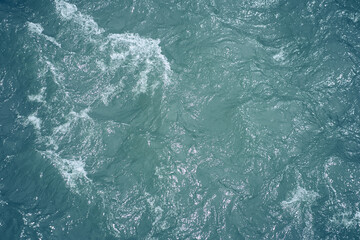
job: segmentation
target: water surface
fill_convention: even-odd
[[[360,4],[356,1],[335,0],[325,1],[288,1],[276,0],[234,1],[201,0],[193,1],[123,1],[43,0],[12,1],[0,1],[0,236],[4,239],[357,239],[360,235],[360,74]]]

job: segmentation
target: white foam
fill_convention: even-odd
[[[71,134],[74,126],[79,126],[79,123],[82,124],[85,122],[92,121],[88,114],[91,108],[87,108],[80,111],[81,112],[70,111],[67,116],[67,121],[63,124],[59,125],[53,129],[53,131],[51,135],[47,137],[43,138],[43,142],[45,141],[48,149],[44,151],[40,151],[43,155],[50,159],[54,165],[59,171],[63,177],[65,181],[70,188],[76,192],[78,192],[78,188],[79,184],[89,183],[92,181],[87,177],[87,173],[85,169],[87,155],[82,152],[88,150],[81,147],[79,150],[79,154],[70,153],[70,157],[66,149],[59,151],[59,144],[68,144],[72,141],[75,136]],[[84,130],[87,136],[91,138],[93,135],[87,133],[88,129],[85,128]],[[87,139],[83,140],[86,144]]]
[[[114,72],[118,70],[119,67],[123,67],[126,60],[125,67],[133,72],[139,72],[138,80],[132,88],[134,95],[147,92],[149,86],[152,93],[161,84],[156,80],[149,84],[149,75],[152,75],[154,79],[162,79],[164,86],[170,84],[170,80],[171,68],[169,63],[163,54],[160,45],[160,40],[140,37],[138,34],[126,33],[123,34],[110,34],[101,38],[88,38],[88,41],[91,41],[97,45],[98,51],[106,53],[108,52],[111,61],[110,66],[106,66],[103,60],[104,56],[102,54],[100,59],[95,59],[97,67],[103,72],[110,71]],[[81,13],[76,6],[62,0],[55,0],[56,9],[58,13],[63,20],[75,22],[80,26],[80,29],[83,33],[97,36],[103,33],[104,29],[100,28],[94,20],[89,16]]]
[[[46,39],[51,42],[58,47],[61,48],[61,44],[60,44],[52,37],[48,36],[44,34],[42,34],[45,38]]]
[[[9,204],[5,201],[3,200],[0,200],[0,206],[4,207],[5,206]],[[0,226],[1,228],[1,224]]]
[[[40,45],[39,51],[40,59],[39,63],[43,66],[38,75],[39,82],[44,86],[40,93],[28,96],[29,101],[44,102],[46,97],[47,104],[43,104],[38,110],[43,122],[35,114],[30,118],[37,131],[37,140],[41,154],[51,161],[54,166],[59,172],[71,191],[90,197],[98,192],[88,177],[87,168],[93,173],[106,161],[114,161],[108,153],[109,149],[106,142],[114,140],[114,133],[120,134],[118,130],[125,131],[132,123],[112,123],[111,128],[105,129],[112,122],[96,118],[92,119],[90,106],[98,109],[100,100],[106,105],[110,103],[118,104],[118,101],[111,102],[115,97],[125,101],[133,101],[132,95],[154,93],[163,93],[158,90],[171,83],[170,79],[172,74],[169,62],[162,52],[159,39],[145,38],[133,33],[113,34],[106,34],[91,17],[80,12],[76,6],[61,0],[54,0],[58,17],[64,24],[60,28],[61,36],[69,35],[74,36],[82,42],[90,43],[95,51],[69,52],[64,49],[57,49],[57,51],[48,51],[47,44]],[[169,227],[169,220],[176,211],[173,203],[174,193],[165,191],[164,199],[145,196],[148,202],[139,208],[143,211],[150,208],[154,228],[153,233]],[[104,185],[102,197],[107,221],[115,236],[119,236],[128,225],[120,223],[117,218],[124,209],[129,209],[129,204],[115,202],[109,195],[121,193],[116,186]],[[166,175],[162,173],[164,177],[159,176],[159,181],[165,181],[177,187],[181,181],[174,174]],[[51,96],[46,95],[49,74],[55,82]],[[47,38],[41,25],[32,26],[33,32]],[[39,130],[42,125],[47,125],[46,129]],[[126,90],[124,94],[118,94]]]
[[[296,210],[294,209],[299,208],[299,204],[304,202],[305,203],[311,204],[312,202],[316,200],[316,199],[319,195],[315,192],[313,191],[309,191],[299,186],[298,187],[295,191],[294,191],[290,200],[281,202],[282,207],[285,209]]]
[[[43,37],[47,40],[51,42],[55,45],[61,48],[61,44],[58,43],[54,38],[47,35],[43,34],[44,29],[41,25],[41,24],[29,22],[27,22],[28,27],[29,31],[39,35]]]
[[[46,87],[42,87],[44,88],[41,88],[40,93],[36,95],[29,95],[28,97],[30,101],[39,102],[39,103],[43,103],[45,102],[44,99],[44,93],[46,89]]]
[[[115,90],[115,88],[110,86],[106,88],[105,91],[104,90],[101,94],[102,103],[103,102],[106,107],[108,105],[110,96],[114,94]]]
[[[278,3],[280,1],[276,0],[257,0],[255,1],[250,1],[253,7],[267,7]]]
[[[110,43],[111,49],[110,59],[112,60],[111,64],[116,70],[126,59],[130,58],[131,60],[132,68],[135,69],[145,64],[145,69],[140,71],[139,78],[132,90],[135,94],[145,93],[148,89],[149,84],[148,81],[148,76],[152,73],[160,72],[159,77],[162,78],[164,86],[171,84],[170,77],[172,71],[169,63],[165,56],[162,53],[159,40],[145,38],[141,38],[138,34],[124,33],[126,34],[109,34],[108,39],[101,48],[104,49],[106,44]],[[152,93],[159,85],[158,80],[151,84]]]
[[[102,72],[106,72],[107,71],[107,67],[104,62],[103,60],[97,60],[95,61],[97,66]]]
[[[73,111],[72,110],[69,114],[74,116],[76,121],[77,118],[86,119],[91,119],[88,114],[90,110],[90,107],[87,108],[82,110],[78,113],[77,113]]]
[[[71,121],[69,121],[65,123],[54,128],[53,133],[56,134],[64,134],[68,132],[70,128]]]
[[[283,49],[282,49],[278,52],[280,53],[275,54],[273,57],[274,60],[278,62],[284,61],[285,59],[285,54]]]
[[[87,176],[87,172],[85,170],[85,164],[81,159],[77,160],[73,159],[69,160],[65,159],[61,159],[61,164],[59,164],[61,174],[64,176],[65,180],[69,183],[70,187],[74,188],[77,186],[76,185],[75,181],[79,179],[85,179],[88,181],[90,181]]]
[[[56,84],[60,86],[63,84],[59,84],[63,81],[64,77],[61,73],[59,73],[57,68],[49,61],[45,61],[47,67],[53,75],[54,77],[53,79]]]
[[[35,129],[40,131],[41,129],[41,119],[36,116],[37,114],[37,112],[34,113],[28,116],[28,122],[32,124],[33,125]]]
[[[130,54],[129,51],[125,52],[119,53],[111,53],[110,56],[111,60],[116,61],[118,61],[123,62],[127,57]]]
[[[88,113],[90,110],[90,108],[85,108],[87,109],[82,110],[78,113],[74,111],[70,111],[70,112],[68,115],[68,121],[58,126],[53,129],[53,135],[63,134],[61,135],[63,135],[70,132],[71,130],[71,125],[80,119],[87,120],[91,120],[90,115],[89,117]]]
[[[146,62],[146,66],[145,70],[141,71],[139,80],[138,81],[132,91],[137,94],[141,93],[145,93],[147,91],[148,81],[148,74],[150,73],[152,66],[151,66],[152,64],[147,58]]]
[[[59,154],[52,150],[49,150],[42,152],[42,154],[49,158],[53,160],[54,165],[59,169],[59,171],[70,188],[75,190],[76,192],[77,190],[77,182],[82,180],[82,179],[88,182],[92,182],[91,181],[87,176],[87,172],[85,170],[85,164],[81,157],[78,159],[74,158],[70,159],[65,159],[59,156]]]
[[[358,210],[355,214],[354,219],[358,220],[360,223],[360,213]]]
[[[161,222],[161,219],[163,218],[163,214],[164,210],[159,206],[155,206],[155,201],[154,197],[152,197],[149,193],[145,192],[146,200],[149,205],[149,206],[151,210],[155,216],[155,218],[153,222],[152,223],[153,226],[157,226],[158,223]],[[166,221],[162,221],[162,222],[159,226],[163,229],[163,230],[167,228],[167,224]]]
[[[64,1],[58,0],[55,1],[56,7],[56,8],[63,18],[68,20],[72,19],[77,11],[77,9],[76,5],[71,4]]]
[[[31,31],[32,32],[40,35],[43,31],[44,30],[42,26],[41,25],[37,23],[27,22],[28,27],[29,31]]]
[[[329,221],[336,224],[337,225],[341,225],[347,228],[353,228],[360,227],[360,212],[358,211],[353,214],[352,211],[343,211],[345,212],[337,213],[335,216],[334,214],[333,218]]]
[[[110,34],[101,38],[91,36],[99,36],[104,32],[90,16],[81,13],[76,6],[65,1],[61,0],[55,0],[56,9],[60,17],[65,21],[72,21],[80,26],[80,31],[86,35],[91,35],[87,40],[96,44],[98,50],[101,54],[100,59],[93,60],[102,72],[110,71],[110,74],[116,72],[119,68],[125,66],[127,70],[131,71],[131,75],[139,71],[138,80],[131,89],[135,95],[146,92],[150,89],[153,94],[154,90],[160,86],[158,79],[162,79],[163,85],[165,86],[171,83],[170,78],[171,70],[170,65],[166,58],[163,54],[160,45],[160,40],[140,37],[138,34],[127,33],[119,34]],[[110,63],[108,67],[103,61],[104,57],[102,54],[107,54],[110,58]],[[149,76],[152,76],[153,82],[149,83]],[[97,57],[97,54],[92,57]]]
[[[78,11],[76,5],[60,0],[55,0],[56,9],[60,15],[64,20],[72,20],[81,26],[82,30],[86,33],[93,34],[100,34],[105,31],[102,28],[98,27],[97,23],[89,16],[85,15]]]
[[[122,90],[123,86],[123,84],[121,80],[118,85],[114,86],[112,85],[106,86],[104,90],[101,94],[101,99],[104,104],[105,105],[107,106],[112,98],[116,95],[116,93],[120,92]]]
[[[281,202],[283,209],[287,211],[291,214],[294,219],[294,223],[293,226],[297,231],[301,231],[302,237],[304,239],[314,239],[313,222],[313,216],[311,208],[312,203],[319,197],[319,194],[313,191],[310,191],[298,186],[296,190],[292,193],[292,197],[288,200]]]

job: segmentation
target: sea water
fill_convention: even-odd
[[[200,0],[192,1],[124,0],[89,1],[79,0],[2,0],[0,6],[0,239],[355,239],[360,238],[360,7],[359,1],[337,0],[290,1],[276,0]]]

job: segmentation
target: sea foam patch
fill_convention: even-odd
[[[315,192],[298,186],[297,189],[292,192],[292,196],[287,200],[281,202],[282,208],[289,213],[294,219],[294,226],[295,230],[300,231],[304,238],[311,239],[314,237],[313,224],[313,216],[311,206],[314,202],[319,196],[319,194]],[[297,226],[303,225],[304,223],[305,227],[301,229],[297,229]]]
[[[98,27],[98,25],[90,16],[82,14],[77,8],[76,5],[68,3],[68,2],[60,0],[56,0],[55,2],[56,8],[57,11],[64,20],[71,20],[75,22],[81,26],[83,31],[88,33],[95,34],[100,34],[105,31],[103,29]]]
[[[52,162],[53,166],[57,169],[67,185],[74,193],[94,195],[95,184],[92,176],[108,162],[114,161],[114,154],[121,146],[121,138],[126,129],[131,127],[131,122],[119,123],[118,116],[123,117],[117,113],[124,106],[128,107],[127,111],[137,111],[136,102],[141,94],[145,95],[147,99],[161,99],[163,91],[170,83],[172,71],[167,58],[163,55],[160,45],[160,40],[142,37],[135,33],[108,33],[96,23],[92,17],[81,12],[76,5],[60,0],[55,0],[55,8],[60,21],[58,38],[54,40],[43,33],[47,31],[38,23],[28,23],[28,27],[31,37],[37,37],[33,44],[38,44],[39,62],[38,77],[41,87],[38,94],[28,95],[29,101],[40,102],[36,112],[28,117],[27,121],[35,127],[37,136],[38,150],[41,154]],[[101,198],[104,203],[108,224],[116,236],[120,236],[128,227],[123,221],[116,220],[122,211],[128,211],[130,203],[121,205],[121,186],[111,186],[103,185],[101,189],[104,193]],[[154,225],[164,224],[166,216],[160,206],[150,207],[155,216]],[[111,116],[106,118],[96,117],[95,110],[99,112],[105,108],[110,108],[109,112],[115,112],[116,119]],[[50,39],[54,43],[58,41],[62,48],[55,51],[49,51],[49,45],[43,44]],[[133,191],[138,191],[137,197],[143,194],[136,186]],[[145,207],[141,206],[138,215],[146,211]],[[88,47],[92,51],[82,51]],[[74,44],[73,39],[79,41]],[[118,134],[115,138],[114,133]]]
[[[39,102],[39,103],[43,103],[45,102],[44,99],[44,95],[46,88],[47,87],[43,87],[42,89],[41,87],[40,93],[36,95],[29,95],[28,97],[30,101]]]
[[[42,26],[41,25],[41,24],[29,22],[27,22],[28,27],[30,31],[37,34],[41,34],[43,31],[44,30]]]
[[[284,209],[295,210],[298,208],[301,203],[310,204],[319,196],[316,192],[312,191],[309,191],[299,186],[298,187],[292,194],[292,197],[288,200],[281,202],[281,204]]]
[[[139,35],[134,33],[110,34],[106,35],[104,29],[98,26],[98,24],[89,16],[80,12],[75,5],[61,0],[56,0],[55,4],[57,12],[62,20],[67,22],[74,23],[71,27],[73,27],[82,34],[82,38],[86,41],[93,43],[94,51],[85,57],[92,61],[85,63],[77,64],[77,70],[87,69],[91,63],[95,63],[96,67],[102,72],[107,74],[110,79],[119,69],[126,71],[125,75],[136,75],[137,81],[132,87],[132,91],[136,95],[150,91],[153,93],[155,89],[162,85],[166,86],[170,84],[170,77],[172,73],[170,65],[167,59],[163,54],[160,45],[160,40],[140,37]],[[126,82],[119,82],[119,85],[132,85],[131,81]],[[74,34],[74,29],[68,29],[69,34]],[[104,88],[108,88],[108,82]]]
[[[27,22],[27,24],[29,31],[43,37],[48,41],[52,43],[58,47],[61,48],[61,44],[58,43],[54,38],[49,36],[45,34],[43,34],[44,28],[39,23]]]
[[[38,116],[37,118],[37,113],[34,113],[28,116],[28,123],[31,123],[34,127],[36,130],[40,131],[41,129],[41,122],[42,122],[40,118]]]

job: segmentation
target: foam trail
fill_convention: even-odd
[[[39,35],[42,34],[43,30],[44,30],[42,26],[40,24],[29,22],[27,22],[28,28],[30,31]]]
[[[44,99],[44,93],[46,89],[46,87],[42,87],[44,88],[41,88],[40,93],[36,95],[29,95],[28,97],[30,101],[39,102],[39,103],[43,103],[45,102]]]
[[[82,30],[85,32],[93,34],[100,34],[104,32],[103,28],[99,28],[97,24],[91,17],[87,15],[83,15],[82,13],[78,11],[77,6],[61,0],[57,0],[55,1],[56,9],[60,15],[63,19],[64,20],[71,20],[82,26]]]
[[[356,228],[360,226],[360,212],[357,211],[354,215],[352,212],[353,211],[346,211],[337,214],[329,221],[338,225],[343,226],[349,229],[350,228]]]
[[[34,113],[28,116],[28,123],[31,123],[37,131],[40,131],[41,129],[41,121],[42,123],[41,119],[36,116],[37,114],[38,113]]]
[[[100,49],[110,49],[111,52],[110,56],[112,61],[111,63],[111,67],[116,69],[120,67],[127,59],[131,59],[132,67],[134,69],[139,68],[141,64],[145,63],[145,68],[140,73],[139,79],[133,88],[132,91],[137,95],[141,93],[145,93],[148,89],[149,84],[148,80],[148,76],[152,73],[159,71],[160,72],[159,76],[162,80],[164,86],[171,84],[170,77],[172,73],[170,65],[167,59],[162,53],[161,47],[159,45],[161,41],[143,38],[136,34],[126,33],[124,34],[111,34],[107,37],[108,41],[103,44]],[[156,89],[159,84],[159,81],[154,81],[151,85],[152,90]]]
[[[319,195],[315,192],[311,191],[307,191],[307,190],[301,187],[298,187],[294,192],[292,197],[290,200],[286,201],[284,201],[281,203],[284,208],[287,209],[292,209],[302,202],[310,203],[314,201]]]
[[[84,181],[88,182],[92,181],[87,177],[87,173],[85,169],[85,164],[82,160],[81,158],[77,159],[71,158],[73,159],[66,159],[62,157],[57,153],[56,152],[51,150],[47,150],[41,154],[48,158],[53,159],[54,163],[54,164],[59,170],[65,181],[69,186],[72,189],[79,193],[78,188],[77,190],[77,185],[80,181],[80,183]]]
[[[44,29],[41,25],[37,23],[27,22],[28,27],[29,31],[30,31],[43,37],[47,40],[49,41],[58,47],[61,48],[61,44],[60,44],[52,37],[48,36],[44,34],[43,33]]]
[[[281,48],[281,49],[278,53],[273,56],[273,59],[278,62],[281,62],[285,60],[285,54],[283,48]]]
[[[114,202],[108,195],[115,197],[121,190],[119,186],[102,185],[101,194],[96,189],[98,182],[94,185],[90,173],[95,174],[104,166],[114,160],[113,153],[120,144],[119,135],[113,135],[114,132],[127,134],[127,129],[133,127],[131,122],[125,124],[116,122],[118,117],[115,112],[114,119],[112,115],[113,109],[120,110],[124,106],[130,106],[130,111],[137,112],[136,107],[132,108],[139,99],[139,95],[143,95],[150,100],[155,99],[162,99],[163,91],[171,82],[171,67],[160,46],[160,40],[142,37],[135,33],[109,34],[95,22],[91,16],[81,13],[76,5],[60,0],[55,0],[56,13],[63,24],[59,26],[60,36],[64,36],[61,41],[63,48],[54,51],[48,51],[46,44],[39,44],[38,50],[40,55],[38,79],[42,86],[38,94],[28,96],[29,101],[40,102],[37,112],[28,117],[27,122],[32,124],[36,130],[38,150],[43,156],[50,160],[60,174],[71,191],[88,196],[99,194],[104,204],[108,226],[115,236],[120,236],[127,227],[123,224],[124,216],[120,221],[116,215],[121,215],[122,211],[128,211],[129,205],[120,203],[120,199]],[[40,24],[27,22],[30,36],[40,36],[49,41],[58,42],[43,33],[44,29]],[[167,226],[165,210],[159,206],[149,206],[156,216],[152,224]],[[65,46],[72,48],[73,37],[91,47],[93,51],[77,51],[77,45],[74,51],[65,50]],[[138,192],[137,197],[144,197],[144,206],[140,207],[139,214],[146,210],[146,200],[142,192],[134,185],[134,191]],[[97,112],[108,114],[105,119],[96,117]],[[52,79],[54,83],[49,85],[48,79]],[[114,143],[119,142],[117,147]]]
[[[294,221],[294,228],[297,229],[297,226],[301,226],[303,222],[305,224],[305,228],[301,229],[298,229],[298,231],[302,231],[301,236],[303,236],[303,239],[311,239],[314,237],[314,233],[312,225],[313,219],[311,208],[312,203],[319,197],[319,194],[313,191],[309,191],[299,186],[298,186],[296,190],[292,193],[292,197],[288,200],[280,202],[283,209],[289,212],[292,217],[293,215]]]

